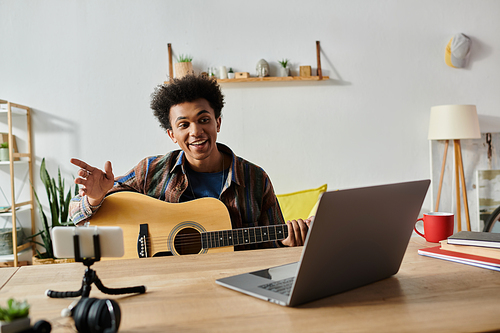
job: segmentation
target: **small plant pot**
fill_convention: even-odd
[[[9,149],[7,148],[0,148],[0,161],[9,161]]]
[[[187,75],[194,74],[192,63],[193,62],[180,62],[174,64],[175,66],[175,77],[177,78],[181,78]]]
[[[26,330],[30,328],[30,319],[31,318],[27,317],[26,318],[22,318],[9,322],[0,321],[0,333],[12,333],[21,332]]]
[[[279,67],[278,70],[278,77],[288,77],[289,75],[289,68]]]

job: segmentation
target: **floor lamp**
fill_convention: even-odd
[[[457,217],[457,231],[462,231],[461,214],[460,184],[462,188],[462,195],[467,225],[467,231],[471,230],[466,189],[460,140],[463,139],[477,139],[481,138],[477,113],[476,106],[472,105],[443,105],[432,107],[431,110],[428,139],[431,140],[445,140],[445,147],[442,165],[435,211],[439,211],[439,205],[448,148],[449,144],[449,140],[453,140],[454,152],[454,168]]]

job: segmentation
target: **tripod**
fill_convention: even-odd
[[[76,291],[68,291],[62,292],[50,290],[45,291],[47,296],[53,298],[59,298],[76,297],[81,296],[87,298],[90,293],[92,284],[95,284],[101,292],[112,295],[118,295],[132,293],[137,293],[141,294],[146,292],[146,287],[142,286],[119,288],[109,288],[104,286],[94,270],[90,268],[92,264],[100,260],[101,256],[99,234],[93,234],[94,258],[82,258],[80,254],[80,239],[78,233],[73,236],[74,244],[75,262],[82,262],[87,267],[84,274],[81,288]]]

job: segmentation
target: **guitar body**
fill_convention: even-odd
[[[151,257],[157,255],[176,255],[201,253],[208,253],[233,251],[233,246],[205,249],[194,247],[194,250],[185,249],[182,240],[198,238],[202,232],[232,229],[230,217],[226,207],[222,202],[214,198],[203,198],[183,203],[169,203],[141,194],[133,192],[119,192],[108,195],[100,208],[90,221],[90,226],[120,226],[123,230],[125,251],[122,259],[145,257]],[[142,240],[138,240],[140,233],[140,229],[147,225],[147,237],[143,240],[148,244],[143,246],[145,253],[140,252],[138,248]]]

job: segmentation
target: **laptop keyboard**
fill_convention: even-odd
[[[288,296],[290,295],[290,293],[295,277],[289,277],[291,278],[287,278],[280,280],[276,281],[266,284],[258,286],[258,287],[275,292]]]

